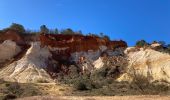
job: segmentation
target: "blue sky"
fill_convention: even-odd
[[[136,40],[144,39],[149,42],[156,40],[163,40],[170,44],[170,0],[0,0],[0,29],[7,27],[13,22],[21,24],[27,29],[39,30],[40,25],[44,24],[51,28],[56,28],[60,29],[71,28],[76,31],[80,30],[84,33],[90,33],[88,32],[97,33],[103,32],[112,38],[117,40],[122,39],[126,41],[130,46],[135,44]]]

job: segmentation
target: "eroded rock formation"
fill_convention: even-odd
[[[48,63],[48,59],[52,56],[47,47],[42,48],[40,47],[40,43],[34,42],[36,43],[32,43],[31,47],[27,50],[26,54],[19,60],[14,62],[0,70],[0,78],[4,78],[2,79],[9,81],[26,82],[34,82],[45,81],[52,82],[52,80],[48,73],[44,70],[47,68]]]
[[[41,34],[40,37],[40,39],[42,46],[49,46],[50,50],[57,56],[57,55],[62,56],[66,58],[71,58],[71,60],[76,61],[80,58],[77,57],[84,56],[91,60],[96,60],[101,54],[103,52],[107,50],[114,50],[116,48],[122,47],[126,48],[127,46],[126,42],[122,41],[111,41],[103,39],[98,37],[92,36],[74,35],[66,35],[60,34],[56,35],[48,34]]]
[[[51,79],[47,72],[52,74],[49,75],[52,75],[61,71],[65,72],[63,73],[67,73],[70,71],[68,67],[70,65],[64,65],[65,63],[69,64],[73,62],[76,62],[73,64],[77,64],[81,66],[79,66],[79,71],[83,70],[87,70],[92,71],[94,67],[92,63],[100,57],[103,52],[107,53],[112,56],[116,54],[120,51],[112,52],[115,48],[123,47],[127,47],[127,44],[123,41],[108,41],[108,40],[93,36],[71,35],[66,35],[60,34],[56,35],[48,34],[41,34],[38,40],[38,37],[34,35],[28,35],[20,34],[13,30],[6,30],[5,32],[0,34],[0,40],[3,41],[8,40],[16,42],[15,46],[16,45],[19,45],[21,49],[22,52],[18,53],[19,51],[11,49],[8,49],[13,51],[7,51],[11,52],[8,54],[3,53],[2,51],[7,49],[5,49],[1,50],[1,57],[4,59],[10,59],[14,56],[14,60],[12,60],[11,64],[3,68],[0,72],[1,77],[0,78],[4,78],[6,80],[22,82],[34,82],[40,79],[51,81]],[[85,63],[81,64],[79,64],[80,58],[82,58],[86,59]],[[32,41],[33,43],[32,45],[29,49],[29,46]],[[39,41],[40,38],[40,44],[35,41]],[[4,57],[3,54],[4,54],[9,57]],[[11,54],[11,53],[15,53],[16,54]],[[11,48],[14,46],[10,46]],[[8,55],[10,54],[10,58]]]
[[[71,52],[76,52],[92,50],[99,50],[101,46],[105,46],[111,49],[111,48],[122,47],[127,47],[127,46],[126,42],[122,41],[108,41],[104,39],[98,38],[100,37],[91,36],[75,35],[66,35],[60,34],[56,35],[48,34],[41,34],[40,36],[40,40],[42,44],[43,45],[47,45],[52,47],[56,47],[61,49],[62,47],[67,53],[67,51],[73,53]]]
[[[170,82],[170,55],[165,53],[160,52],[150,49],[146,49],[146,50],[141,48],[140,50],[136,51],[126,52],[129,60],[128,68],[127,72],[122,75],[118,80],[123,81],[133,81],[134,79],[143,78],[147,79],[150,82],[159,81]]]

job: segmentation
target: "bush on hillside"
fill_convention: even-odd
[[[23,93],[23,89],[21,87],[19,83],[15,82],[13,83],[6,83],[7,90],[9,91],[9,94],[13,94],[18,97]]]
[[[136,46],[139,47],[143,47],[149,44],[144,40],[140,40],[136,42]]]
[[[80,90],[88,90],[86,84],[85,83],[81,81],[78,81],[74,83],[74,85],[75,89]]]
[[[151,78],[153,77],[148,78],[150,77],[143,76],[138,74],[138,75],[134,73],[133,76],[134,74],[134,78],[132,82],[131,81],[131,85],[132,87],[136,86],[137,88],[143,95],[148,94],[155,95],[156,93],[156,95],[161,93],[164,92],[168,91],[169,89],[169,84],[166,83],[168,82],[166,82],[162,80],[163,81],[158,81],[150,82],[150,78]],[[132,89],[134,89],[133,87]]]
[[[72,35],[76,33],[71,29],[69,27],[68,29],[63,30],[62,29],[61,34],[69,35]]]
[[[15,30],[21,33],[25,33],[25,30],[23,25],[15,23],[11,23],[13,24],[7,29],[10,29]]]
[[[40,83],[48,83],[50,82],[45,79],[39,79],[35,82]]]
[[[46,25],[41,25],[40,28],[40,32],[46,34],[50,33],[49,32],[49,30]]]
[[[1,33],[4,31],[0,30],[0,34]]]
[[[13,100],[17,98],[17,96],[13,94],[9,94],[5,95],[2,99],[3,100]]]

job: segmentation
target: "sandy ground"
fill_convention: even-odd
[[[94,90],[82,91],[75,90],[75,89],[67,85],[56,83],[35,83],[37,84],[29,83],[21,83],[19,84],[7,82],[2,82],[0,85],[0,100],[6,96],[4,95],[13,94],[18,97],[17,100],[114,100],[149,100],[170,100],[170,95],[169,91],[162,92],[154,95],[153,94],[147,91],[146,90],[147,94],[146,95],[142,95],[138,90],[131,91],[134,89],[130,89],[126,88],[124,84],[113,84],[113,90],[106,88],[98,89]],[[109,96],[101,96],[103,95],[111,95]]]
[[[55,96],[57,97],[53,96],[38,96],[30,97],[20,98],[16,100],[170,100],[170,96],[161,96],[155,95],[157,96],[153,95],[146,95],[144,96]]]

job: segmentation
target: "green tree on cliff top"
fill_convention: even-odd
[[[21,33],[25,33],[25,30],[23,25],[15,23],[12,23],[8,29],[16,30],[17,31]]]

